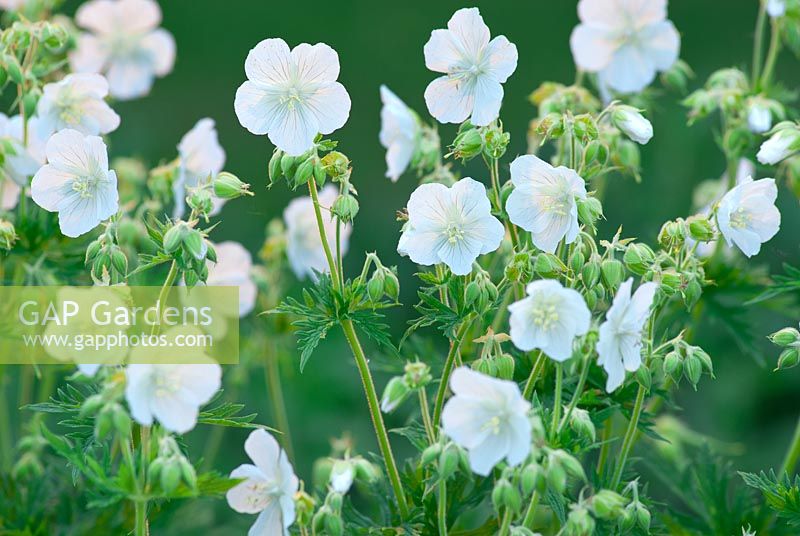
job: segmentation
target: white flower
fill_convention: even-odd
[[[757,158],[760,163],[768,165],[773,165],[778,163],[796,152],[800,147],[800,132],[795,128],[784,128],[773,134],[767,141],[765,141],[761,146],[757,154]]]
[[[544,354],[557,361],[562,362],[570,358],[573,350],[573,342],[576,337],[587,333],[591,322],[591,314],[581,294],[575,290],[566,288],[558,281],[546,279],[532,282],[527,287],[527,297],[510,305],[510,336],[515,346],[524,352],[540,348]]]
[[[45,210],[59,213],[59,222],[62,233],[70,237],[76,237],[88,232],[100,223],[115,214],[118,209],[117,177],[114,171],[108,169],[108,160],[107,149],[101,138],[96,136],[85,136],[73,129],[65,129],[53,135],[47,143],[46,148],[47,164],[37,171],[31,183],[31,192],[33,200]]]
[[[428,69],[446,75],[433,80],[427,87],[424,95],[429,112],[441,123],[463,123],[468,117],[474,125],[486,126],[498,117],[504,92],[502,86],[516,69],[518,57],[516,46],[503,35],[490,40],[490,33],[477,8],[464,8],[455,12],[448,22],[448,29],[438,29],[433,31],[429,40],[424,47],[425,64]]]
[[[527,415],[531,405],[522,396],[516,382],[496,379],[464,367],[459,367],[453,373],[449,384],[455,396],[448,400],[443,410],[442,417],[443,432],[457,444],[468,451],[470,464],[473,472],[486,477],[495,465],[505,458],[509,466],[516,466],[526,459],[531,449],[531,424]]]
[[[758,134],[764,133],[772,128],[772,115],[769,107],[764,106],[756,101],[750,105],[747,116],[748,126],[751,132]]]
[[[608,375],[605,391],[610,392],[615,390],[623,383],[626,371],[635,371],[641,366],[641,353],[643,330],[648,318],[658,284],[653,282],[642,283],[631,297],[631,293],[633,280],[630,278],[620,286],[606,315],[606,321],[599,327],[599,337],[596,347],[599,356],[598,362],[606,371]]]
[[[302,43],[291,50],[283,39],[265,39],[250,51],[245,62],[245,69],[248,80],[237,89],[234,106],[236,114],[242,126],[254,134],[260,135],[267,134],[271,142],[290,155],[297,156],[312,148],[314,140],[318,133],[329,134],[343,126],[347,121],[351,106],[350,98],[343,85],[336,81],[340,70],[338,54],[324,42],[313,45]]]
[[[221,368],[217,363],[212,364],[130,364],[125,368],[126,380],[125,395],[133,418],[142,425],[151,426],[155,418],[167,430],[181,434],[188,432],[196,425],[200,407],[209,401],[221,386]]]
[[[346,494],[351,487],[355,476],[355,471],[354,464],[349,460],[336,460],[333,464],[329,480],[331,488],[334,491],[341,494]]]
[[[230,477],[236,479],[247,479],[229,490],[225,496],[231,508],[240,513],[259,514],[255,522],[248,532],[248,536],[289,536],[288,528],[294,523],[295,517],[294,494],[299,490],[299,481],[286,454],[271,435],[261,428],[250,433],[245,443],[245,451],[254,464],[242,464],[231,473]]]
[[[298,278],[315,277],[315,272],[328,272],[329,268],[320,237],[315,217],[313,202],[309,196],[304,196],[292,200],[284,211],[284,220],[286,225],[287,243],[287,256],[291,267]],[[335,236],[336,224],[324,207],[322,211],[325,234],[331,251],[335,251]],[[318,198],[321,206],[330,208],[338,196],[338,190],[333,184],[328,184],[319,193]],[[343,224],[340,232],[342,255],[346,253],[352,226]]]
[[[225,163],[226,155],[218,140],[218,136],[214,120],[209,118],[205,118],[198,121],[192,129],[183,136],[177,148],[180,160],[177,177],[173,183],[173,190],[175,206],[173,217],[181,218],[185,211],[186,188],[194,188],[201,184],[206,183],[209,177],[214,178],[222,169]],[[210,215],[215,215],[220,211],[225,200],[213,197],[214,207]]]
[[[747,177],[743,182],[727,192],[720,202],[717,211],[717,222],[719,229],[729,246],[736,245],[746,256],[750,257],[759,253],[761,245],[771,239],[780,229],[781,214],[775,205],[777,194],[777,189],[774,178],[767,178],[754,181],[751,177]]]
[[[770,17],[775,18],[783,16],[785,12],[786,8],[786,0],[767,0],[766,10]]]
[[[50,133],[69,128],[76,130],[85,135],[94,135],[107,134],[115,130],[120,125],[120,118],[104,100],[109,91],[108,82],[101,74],[69,74],[61,80],[44,86],[42,96],[37,106],[37,114],[41,128]]]
[[[10,179],[17,187],[15,191],[19,192],[19,186],[29,186],[29,180],[45,162],[43,137],[38,120],[32,119],[28,122],[28,146],[23,145],[23,128],[21,116],[8,117],[0,112],[0,136],[14,152],[14,154],[5,154],[2,171],[6,178]]]
[[[381,145],[387,149],[385,157],[387,168],[386,177],[390,178],[392,182],[396,182],[409,166],[417,146],[421,128],[416,114],[387,87],[382,84],[380,91],[383,106],[381,110],[381,128],[379,137]]]
[[[654,80],[657,72],[669,69],[677,61],[680,45],[680,37],[672,22],[666,19],[667,0],[581,0],[578,5],[578,13],[581,23],[573,30],[570,41],[572,53],[576,64],[582,70],[599,74],[601,85],[607,85],[618,92],[629,93],[641,91]]]
[[[575,240],[579,232],[577,198],[586,199],[585,181],[573,170],[562,166],[555,168],[546,162],[533,155],[526,155],[515,158],[510,167],[514,188],[506,203],[506,210],[512,223],[531,233],[534,245],[542,251],[553,253],[562,238],[569,244]]]
[[[468,177],[460,180],[449,188],[439,183],[421,184],[411,195],[407,206],[409,219],[398,245],[398,253],[409,256],[415,263],[428,266],[442,263],[446,264],[455,275],[465,275],[471,273],[472,265],[479,255],[486,254],[498,249],[504,236],[504,226],[491,213],[491,207],[484,185]]]
[[[217,263],[208,262],[208,276],[205,284],[212,286],[239,286],[239,316],[243,317],[250,313],[254,308],[257,295],[257,288],[251,276],[252,260],[251,254],[238,242],[226,241],[214,245],[217,258]]]
[[[163,77],[172,70],[175,58],[175,41],[170,33],[158,27],[161,21],[161,9],[155,0],[90,0],[79,7],[75,18],[77,25],[92,33],[81,33],[77,40],[77,48],[69,57],[71,67],[75,72],[104,73],[107,78],[111,95],[121,101],[144,96],[150,91],[155,77]]]
[[[627,136],[632,140],[643,145],[648,143],[653,136],[653,129],[652,125],[636,108],[625,105],[617,105],[611,115],[615,125]]]

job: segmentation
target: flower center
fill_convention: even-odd
[[[553,303],[541,303],[538,307],[534,308],[531,315],[534,326],[543,330],[548,330],[559,321],[559,314],[555,304]]]
[[[305,99],[303,92],[296,86],[292,86],[287,89],[285,94],[280,97],[280,103],[285,106],[290,110],[294,110],[297,105],[302,105]]]
[[[451,223],[447,225],[446,233],[447,239],[450,244],[455,244],[464,240],[464,232],[458,224]]]
[[[252,507],[261,510],[265,509],[273,497],[280,495],[280,492],[277,485],[272,482],[257,480],[253,480],[245,485],[250,492],[246,499],[251,506]]]
[[[500,432],[502,421],[500,416],[495,415],[488,420],[484,425],[484,429],[488,429],[494,435],[498,435]]]
[[[94,198],[99,183],[105,180],[103,178],[95,176],[84,176],[78,177],[72,182],[72,190],[78,194],[83,199],[90,199]]]
[[[735,229],[744,229],[749,227],[752,219],[751,215],[741,207],[740,207],[731,213],[730,220],[730,226]]]
[[[173,395],[178,392],[181,386],[180,375],[175,373],[173,370],[168,372],[164,372],[155,375],[153,380],[154,386],[154,395],[159,398]]]

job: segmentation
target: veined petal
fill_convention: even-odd
[[[305,84],[322,84],[326,82],[334,82],[338,77],[340,68],[338,55],[335,50],[328,45],[323,43],[313,45],[302,43],[293,48],[290,54],[292,62],[296,70],[296,77]]]
[[[35,203],[44,209],[51,212],[56,211],[66,191],[71,190],[71,181],[75,178],[74,174],[59,169],[51,165],[44,165],[35,175],[31,184],[31,196]],[[7,189],[10,183],[7,181],[5,185]]]
[[[489,71],[497,82],[504,83],[513,73],[516,69],[518,61],[518,54],[517,47],[504,36],[497,36],[489,42],[488,46],[485,53],[488,57],[489,65]]]
[[[314,138],[320,132],[319,123],[315,114],[307,107],[303,105],[296,105],[292,107],[285,105],[277,108],[277,113],[272,124],[269,129],[268,136],[272,143],[291,156],[299,156],[313,147]]]
[[[449,30],[438,29],[433,30],[429,39],[424,46],[424,54],[426,67],[430,70],[441,73],[450,73],[464,58],[464,52],[460,47],[457,41]]]
[[[480,254],[482,245],[477,239],[466,235],[463,239],[455,241],[443,240],[439,248],[438,253],[440,261],[447,265],[455,275],[466,275],[472,272],[472,264]]]
[[[237,90],[234,103],[234,109],[240,124],[253,134],[264,135],[269,131],[279,113],[280,101],[273,93],[253,82],[245,81]]]
[[[267,477],[274,478],[278,477],[278,472],[281,450],[279,444],[271,434],[262,429],[255,429],[248,437],[245,443],[245,451],[250,458],[254,463]]]
[[[581,24],[574,28],[570,38],[570,47],[576,64],[582,69],[589,72],[596,72],[602,70],[608,66],[616,49],[616,45],[610,38],[607,30],[585,24]]]
[[[452,16],[448,22],[448,29],[455,37],[460,45],[461,49],[466,53],[469,58],[477,58],[489,42],[490,32],[479,12],[478,8],[463,8],[456,11]]]
[[[269,86],[276,85],[290,80],[292,69],[291,51],[283,39],[273,38],[261,41],[249,52],[245,62],[245,71],[248,79]]]
[[[256,466],[249,464],[243,464],[232,471],[230,478],[235,479],[247,479],[227,491],[226,498],[229,505],[233,510],[240,513],[255,514],[260,512],[263,508],[263,496],[254,492],[251,486],[255,483],[261,483],[266,481],[266,477]]]
[[[419,186],[411,195],[407,204],[410,224],[418,231],[422,230],[439,229],[446,224],[451,197],[450,191],[445,185],[438,183],[427,183]]]
[[[462,80],[448,76],[442,76],[432,81],[427,87],[424,95],[427,107],[433,117],[442,123],[461,123],[469,117],[472,112],[474,100],[474,96],[468,85]]]
[[[313,112],[318,123],[319,132],[323,134],[328,134],[344,126],[348,118],[351,107],[351,101],[349,95],[343,85],[338,82],[332,82],[321,87],[310,96],[304,105],[308,106]]]
[[[485,75],[477,77],[474,83],[473,102],[473,107],[471,117],[471,122],[477,126],[486,126],[498,117],[504,93],[502,85],[491,77]]]

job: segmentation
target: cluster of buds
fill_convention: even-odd
[[[94,418],[94,435],[97,440],[102,440],[114,431],[122,438],[130,437],[132,426],[131,418],[120,402],[124,387],[124,378],[120,376],[115,376],[105,383],[102,391],[85,399],[80,408],[79,415],[84,418]]]
[[[291,190],[304,186],[309,180],[313,179],[319,187],[323,186],[329,173],[332,176],[346,172],[349,167],[349,161],[340,153],[334,151],[335,157],[329,158],[327,162],[323,162],[324,157],[320,157],[320,153],[326,153],[332,151],[336,146],[336,142],[329,140],[318,139],[313,148],[299,156],[292,156],[276,148],[268,164],[268,174],[271,186],[281,178],[285,178]],[[338,155],[344,157],[343,161]]]
[[[451,442],[443,443],[439,442],[431,445],[422,452],[421,458],[421,462],[423,466],[435,464],[438,480],[446,480],[450,478],[460,471],[466,474],[470,474],[471,470],[468,456],[465,450]]]
[[[480,372],[487,375],[507,380],[512,380],[515,367],[515,359],[509,354],[502,351],[501,344],[510,340],[510,337],[504,333],[495,333],[491,327],[486,334],[472,341],[482,345],[481,350],[480,357],[476,360],[472,362],[471,367]]]
[[[420,362],[410,362],[405,365],[403,376],[396,376],[390,379],[385,388],[381,398],[381,410],[386,413],[392,412],[398,407],[413,393],[425,387],[432,379],[430,368],[427,364]]]
[[[583,409],[575,407],[571,412],[568,423],[570,429],[576,436],[585,440],[590,443],[594,443],[596,439],[596,427],[590,416],[589,412]]]
[[[677,384],[680,382],[681,377],[685,377],[692,385],[695,391],[704,371],[707,372],[713,379],[713,363],[709,355],[701,347],[691,345],[682,340],[678,340],[673,344],[673,349],[664,356],[663,365],[663,374]]]
[[[216,253],[213,247],[209,243],[204,232],[195,228],[196,221],[192,222],[176,221],[163,235],[162,245],[164,252],[175,260],[184,276],[184,281],[187,286],[193,286],[199,281],[205,281],[208,274],[207,261],[216,262]]]
[[[480,313],[485,311],[493,303],[497,300],[499,294],[496,285],[492,282],[490,274],[484,270],[476,270],[473,280],[468,283],[464,289],[464,304],[467,308],[472,307],[476,311]]]
[[[90,267],[92,278],[97,281],[115,283],[126,280],[128,270],[128,261],[124,252],[116,242],[116,223],[109,223],[104,233],[88,245],[85,254],[85,265]]]
[[[776,332],[769,336],[770,340],[775,344],[783,349],[778,359],[776,370],[782,370],[792,368],[796,366],[800,363],[800,333],[796,328],[786,327]]]
[[[545,456],[543,465],[546,484],[547,489],[549,489],[560,495],[564,493],[566,489],[569,477],[585,481],[586,477],[583,467],[575,457],[563,450],[557,449],[544,448]]]
[[[537,107],[539,116],[544,117],[550,113],[563,114],[569,111],[578,114],[596,113],[600,107],[600,101],[588,90],[581,86],[567,86],[553,82],[545,82],[529,95],[529,101]]]
[[[522,496],[520,492],[519,486],[512,483],[514,480],[514,472],[512,468],[505,468],[500,478],[496,480],[491,496],[493,505],[496,512],[500,513],[507,509],[514,513],[518,513],[522,506]]]
[[[385,296],[397,303],[399,296],[399,280],[397,276],[396,267],[385,267],[375,253],[368,253],[365,261],[364,268],[361,275],[356,279],[356,285],[365,288],[368,300],[374,304],[378,304]],[[366,278],[371,263],[375,263],[375,269],[368,280]]]
[[[446,156],[452,156],[465,162],[482,155],[486,158],[496,160],[504,155],[510,141],[510,135],[503,130],[502,124],[493,123],[483,127],[477,127],[468,121],[462,123],[451,147],[451,152]]]
[[[9,221],[4,219],[0,219],[0,248],[10,252],[18,238],[16,232],[14,225]]]
[[[150,482],[158,482],[165,495],[171,495],[182,482],[191,490],[195,490],[197,486],[196,470],[183,454],[174,438],[168,434],[159,439],[158,455],[150,464],[148,470],[148,478]]]
[[[314,534],[326,534],[332,536],[342,536],[344,533],[344,523],[342,517],[342,511],[343,497],[341,493],[331,490],[327,495],[323,504],[314,515],[312,519],[312,530]]]
[[[517,252],[506,266],[504,272],[505,278],[509,281],[513,282],[526,283],[532,279],[534,271],[534,260],[528,251]]]

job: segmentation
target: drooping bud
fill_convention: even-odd
[[[498,159],[504,155],[510,140],[510,135],[502,130],[502,128],[495,126],[485,127],[483,137],[485,142],[483,150],[488,157],[494,159]]]
[[[786,347],[786,346],[795,345],[800,341],[800,332],[794,328],[786,327],[770,335],[769,338],[771,342],[779,346]]]
[[[611,117],[614,124],[627,136],[632,140],[640,144],[647,144],[653,136],[653,128],[651,123],[641,114],[639,110],[633,107],[625,105],[618,105],[614,107]]]
[[[518,512],[521,507],[521,498],[518,489],[506,478],[500,478],[496,483],[492,492],[492,502],[496,511],[502,511],[507,508],[514,512]]]
[[[777,366],[776,370],[783,370],[792,368],[796,366],[800,363],[800,353],[796,347],[790,347],[783,350],[778,359]]]
[[[215,196],[221,199],[234,199],[246,195],[250,196],[255,195],[249,189],[250,185],[242,182],[239,178],[232,174],[227,172],[220,172],[214,179],[212,183]]]
[[[702,215],[696,215],[687,219],[690,237],[694,240],[700,242],[708,242],[714,239],[715,235],[713,226],[707,217]]]
[[[778,123],[772,131],[772,136],[765,142],[761,146],[757,154],[757,158],[760,163],[768,165],[773,165],[780,162],[800,149],[800,131],[794,123],[788,122]]]
[[[350,161],[348,157],[339,151],[331,151],[322,158],[322,165],[325,172],[332,177],[334,181],[348,173],[350,168]]]
[[[586,225],[593,228],[598,220],[603,217],[603,209],[600,200],[592,196],[587,196],[587,197],[577,199],[577,210],[580,221]]]
[[[588,411],[578,408],[574,408],[570,417],[569,426],[576,434],[589,440],[594,443],[596,437],[596,429],[594,424],[590,417]]]
[[[655,255],[651,248],[645,244],[639,243],[632,243],[627,247],[623,256],[623,260],[628,269],[633,273],[639,275],[643,275],[652,265],[655,259]]]
[[[381,409],[385,414],[393,411],[407,398],[411,391],[409,387],[401,376],[397,376],[390,379],[385,388],[381,400]]]
[[[586,507],[582,505],[573,505],[564,528],[564,532],[565,536],[590,536],[594,533],[595,527],[595,522]]]
[[[331,210],[341,221],[347,223],[353,221],[358,213],[359,209],[359,204],[357,199],[351,195],[347,194],[345,195],[341,195],[335,200]]]
[[[615,291],[624,279],[625,273],[624,265],[619,260],[613,259],[607,259],[601,262],[600,269],[604,286],[611,292]]]
[[[664,374],[677,384],[681,379],[683,371],[683,360],[681,356],[677,351],[673,350],[664,356],[663,367]]]
[[[620,494],[607,489],[604,489],[597,492],[590,500],[590,506],[596,517],[607,520],[614,519],[622,515],[624,508],[628,501]]]

